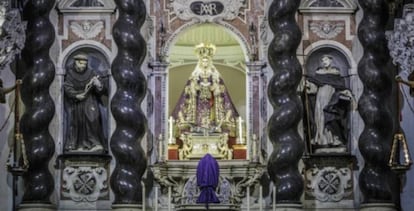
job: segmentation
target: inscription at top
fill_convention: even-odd
[[[189,20],[193,19],[198,20],[204,22],[209,22],[221,20],[232,20],[239,17],[243,21],[245,21],[245,10],[249,9],[246,0],[175,0],[169,1],[171,6],[166,8],[171,8],[170,15],[170,20],[173,20],[174,18],[178,18],[182,20]]]
[[[209,16],[213,16],[218,15],[222,13],[224,9],[224,5],[220,2],[215,1],[211,2],[207,2],[197,1],[192,3],[191,3],[190,7],[192,12],[197,15],[202,16],[208,15]]]

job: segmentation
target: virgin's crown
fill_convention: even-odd
[[[200,58],[198,59],[209,57],[207,58],[212,58],[214,56],[216,49],[215,45],[211,44],[207,44],[201,43],[195,47],[195,54]]]

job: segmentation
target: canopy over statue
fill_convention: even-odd
[[[195,52],[199,59],[197,65],[189,78],[179,99],[171,115],[175,119],[178,130],[176,137],[186,131],[191,132],[228,133],[229,137],[236,137],[236,119],[239,115],[232,101],[220,74],[212,62],[212,57],[214,56],[216,49],[214,45],[201,43],[195,47]]]

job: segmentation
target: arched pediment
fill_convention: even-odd
[[[111,13],[115,11],[116,5],[114,1],[112,0],[61,0],[57,6],[59,11],[64,13],[77,12],[77,13],[82,12],[109,12]]]
[[[357,10],[357,5],[355,1],[353,0],[303,0],[300,5],[299,10],[302,13],[353,13]]]

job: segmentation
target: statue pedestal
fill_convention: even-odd
[[[236,144],[232,146],[233,150],[233,159],[239,159],[243,160],[247,159],[247,149],[246,145],[238,144]]]
[[[356,159],[354,156],[347,154],[342,154],[334,153],[332,154],[321,154],[311,155],[303,159],[305,166],[305,183],[304,206],[308,208],[317,209],[326,209],[330,210],[343,209],[350,209],[354,208],[354,197],[353,193],[354,185],[354,171],[356,164]]]
[[[79,209],[84,210],[109,209],[111,206],[111,202],[109,198],[109,163],[111,159],[111,156],[106,154],[88,153],[69,153],[58,156],[56,166],[61,172],[60,192],[59,209],[71,209],[75,210]]]

